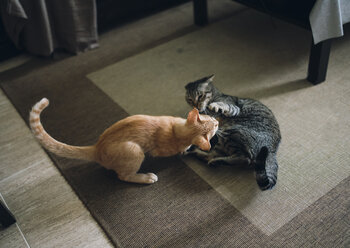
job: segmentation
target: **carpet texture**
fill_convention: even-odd
[[[184,158],[185,163],[244,215],[248,219],[265,234],[270,235],[287,223],[344,179],[350,176],[348,147],[350,147],[350,111],[348,99],[349,95],[349,73],[345,71],[337,75],[331,64],[327,82],[314,87],[304,79],[308,56],[307,49],[310,40],[306,31],[281,22],[277,22],[277,28],[271,27],[265,15],[246,11],[219,23],[167,43],[88,75],[90,79],[124,109],[130,114],[146,113],[153,115],[175,115],[184,116],[190,109],[184,100],[186,83],[215,73],[214,84],[226,94],[258,99],[271,108],[280,124],[282,136],[282,142],[278,155],[280,167],[277,188],[269,192],[259,192],[252,172],[241,168],[209,168],[194,158]],[[335,56],[330,59],[344,59],[343,70],[350,65],[346,58],[350,56],[350,47],[342,44],[336,45],[333,49]],[[248,29],[254,26],[258,29]]]
[[[50,155],[68,182],[117,247],[346,247],[350,245],[349,220],[350,193],[349,162],[349,77],[347,56],[350,51],[344,39],[333,48],[328,81],[314,88],[304,81],[309,37],[304,31],[277,21],[278,29],[269,25],[270,19],[253,11],[243,11],[238,7],[233,9],[233,17],[158,46],[160,40],[154,40],[151,34],[137,44],[127,44],[136,33],[118,37],[126,44],[113,50],[116,41],[111,38],[102,42],[106,47],[72,58],[50,63],[37,59],[18,69],[1,75],[1,87],[26,121],[31,106],[45,96],[52,102],[42,115],[42,122],[48,133],[60,141],[75,145],[86,145],[94,143],[103,130],[118,120],[134,113],[184,115],[188,110],[184,100],[184,85],[189,81],[211,73],[216,73],[217,86],[226,93],[260,99],[272,109],[281,125],[283,140],[279,154],[280,173],[276,188],[265,193],[258,190],[251,171],[240,168],[221,168],[213,171],[193,158],[183,159],[179,156],[157,159],[148,157],[140,170],[155,172],[160,179],[157,183],[147,186],[120,182],[114,172],[106,170],[97,164],[65,159]],[[143,24],[135,25],[137,30],[142,29]],[[154,49],[146,51],[147,43]],[[146,50],[140,54],[135,55],[135,51]],[[122,29],[119,34],[129,34]],[[173,18],[168,24],[177,23]],[[154,28],[154,36],[160,31]]]

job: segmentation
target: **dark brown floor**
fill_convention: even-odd
[[[142,170],[156,172],[162,180],[153,185],[145,186],[120,182],[114,173],[106,170],[96,164],[59,158],[51,156],[55,163],[82,201],[105,230],[116,246],[125,247],[293,247],[347,247],[349,243],[349,210],[350,202],[349,177],[275,233],[269,236],[262,233],[254,226],[237,210],[189,168],[177,157],[162,159],[147,159]],[[128,115],[125,111],[88,80],[85,75],[137,53],[195,29],[192,25],[184,25],[180,17],[184,15],[189,19],[191,15],[187,7],[176,11],[169,12],[152,19],[146,19],[115,30],[101,38],[101,47],[93,51],[58,61],[35,59],[19,68],[0,75],[1,87],[26,121],[31,105],[44,96],[50,99],[51,105],[42,115],[43,124],[50,134],[63,142],[79,145],[92,144],[107,126]],[[229,3],[217,6],[216,19],[224,18],[230,11],[227,7]],[[171,13],[175,15],[170,18],[164,16]],[[169,31],[169,26],[173,26],[175,31]],[[160,26],[153,26],[154,21]],[[168,20],[161,24],[160,20]]]

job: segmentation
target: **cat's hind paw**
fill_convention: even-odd
[[[142,173],[138,173],[136,174],[131,174],[123,175],[123,174],[118,176],[120,180],[128,182],[146,184],[152,184],[158,181],[158,177],[155,174],[151,173],[144,174]]]
[[[146,174],[145,183],[149,183],[150,184],[154,183],[158,181],[158,179],[157,175],[156,175],[153,173],[148,173]]]

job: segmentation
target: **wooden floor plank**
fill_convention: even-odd
[[[35,141],[30,131],[7,98],[0,91],[0,115],[7,118],[0,118],[1,133],[0,150],[1,165],[0,170],[0,191],[17,220],[31,247],[45,247],[49,244],[56,247],[113,247],[105,235],[56,168],[43,150]],[[27,247],[15,224],[9,228],[0,231],[0,247]]]

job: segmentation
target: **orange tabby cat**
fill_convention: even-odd
[[[73,146],[62,143],[51,137],[44,129],[40,121],[40,114],[43,109],[47,107],[49,103],[48,99],[44,98],[34,105],[30,113],[30,126],[35,136],[42,145],[48,150],[53,153],[63,157],[87,160],[97,162],[106,168],[114,170],[118,175],[119,179],[130,182],[139,183],[153,183],[158,180],[157,176],[152,173],[143,174],[137,173],[144,159],[145,152],[153,156],[171,156],[185,151],[193,144],[199,147],[203,150],[210,150],[210,140],[214,135],[218,128],[218,122],[213,118],[206,115],[200,115],[195,107],[188,115],[187,120],[179,117],[137,115],[131,116],[119,121],[104,131],[95,145],[91,146]]]

